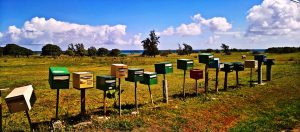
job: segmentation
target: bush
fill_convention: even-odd
[[[299,52],[300,51],[300,47],[296,48],[298,47],[273,47],[269,48],[264,52],[269,53],[292,53]]]
[[[111,56],[116,57],[120,55],[121,51],[118,49],[112,49],[109,54]]]
[[[100,56],[107,56],[109,54],[109,50],[105,48],[101,47],[103,48],[99,48],[97,52],[97,55]]]
[[[15,44],[7,44],[3,49],[3,55],[12,55],[16,57],[19,57],[21,55],[29,57],[31,55],[33,55],[33,51],[29,49],[19,46]]]
[[[44,56],[60,56],[62,52],[61,48],[59,46],[51,44],[45,44],[47,45],[43,46],[41,55]]]

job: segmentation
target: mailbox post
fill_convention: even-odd
[[[209,53],[201,53],[198,55],[199,63],[201,63],[205,64],[205,93],[209,92],[208,91],[208,73],[209,75],[208,70],[208,66],[209,62],[213,60],[213,55]]]
[[[32,85],[27,85],[29,86],[25,86],[17,88],[16,88],[9,93],[5,98],[6,103],[8,107],[10,113],[14,113],[22,111],[25,111],[25,113],[27,117],[30,127],[31,132],[32,130],[32,126],[30,117],[28,111],[30,111],[32,108],[36,100],[36,98]]]
[[[73,75],[73,86],[76,90],[77,89],[81,91],[81,114],[84,115],[85,113],[85,90],[91,88],[93,88],[93,74],[90,72],[74,72]]]
[[[178,59],[177,62],[177,69],[181,69],[184,70],[183,85],[183,98],[185,98],[185,82],[186,70],[192,69],[193,67],[193,63],[194,65],[193,60],[189,59]]]
[[[255,70],[258,66],[258,62],[255,60],[245,60],[244,68],[245,67],[246,68],[250,68],[250,87],[253,87],[252,72],[253,67]]]
[[[166,103],[168,103],[168,90],[167,81],[165,77],[165,74],[172,73],[173,73],[173,67],[172,63],[166,62],[161,62],[163,63],[159,63],[155,64],[155,72],[158,74],[163,74],[163,101]]]
[[[113,91],[113,93],[115,93],[116,87],[116,77],[114,76],[97,76],[96,79],[96,89],[99,89],[104,91],[103,105],[104,113],[105,117],[106,115],[106,101],[107,95],[108,93],[106,92]]]
[[[135,108],[136,112],[138,112],[138,108],[137,93],[137,82],[141,81],[143,78],[144,69],[138,68],[129,68],[128,71],[128,77],[124,79],[127,81],[136,83],[135,84]]]
[[[8,88],[3,88],[5,89],[0,89],[0,102],[1,100],[0,105],[0,132],[2,132],[2,97],[1,92],[4,91],[8,90]]]
[[[239,81],[238,72],[240,71],[244,71],[244,67],[243,63],[239,62],[233,62],[233,66],[235,66],[233,68],[236,72],[236,86],[238,89],[239,85]]]
[[[257,70],[258,74],[258,84],[262,84],[262,66],[261,68],[262,62],[265,62],[266,56],[265,55],[259,54],[260,55],[256,55],[255,54],[254,59],[258,61],[258,72]]]
[[[228,73],[233,71],[233,67],[234,67],[232,63],[225,62],[224,64],[223,62],[224,66],[225,67],[221,68],[222,69],[220,70],[225,72],[224,85],[224,90],[226,91],[228,87],[227,86]]]
[[[190,72],[190,78],[195,79],[196,83],[196,96],[198,96],[198,84],[197,80],[199,79],[203,79],[203,70],[197,69],[191,69]]]
[[[267,81],[271,81],[272,75],[271,71],[272,65],[276,64],[274,62],[275,59],[268,59],[270,58],[266,59],[266,62],[265,60],[264,65],[266,65],[266,79]]]
[[[152,95],[150,85],[158,84],[157,83],[157,73],[153,72],[144,72],[143,77],[143,78],[140,82],[141,84],[145,84],[149,86],[148,87],[150,95],[151,103],[154,104]]]
[[[112,64],[111,69],[111,75],[116,77],[117,79],[118,77],[118,81],[119,97],[119,115],[121,115],[121,78],[123,78],[127,77],[128,70],[128,66],[124,64]]]
[[[218,92],[218,79],[219,69],[224,67],[224,65],[222,64],[220,64],[220,62],[219,58],[212,58],[214,59],[210,61],[208,67],[211,68],[215,68],[216,70],[216,74],[215,87],[215,91]]]
[[[54,118],[58,119],[58,115],[59,99],[59,90],[62,89],[69,89],[69,84],[70,74],[67,68],[65,67],[50,67],[49,70],[49,82],[51,89],[57,89],[56,107],[56,117]]]

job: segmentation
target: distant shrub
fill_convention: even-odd
[[[105,48],[101,47],[103,48],[99,48],[97,51],[97,55],[100,56],[107,56],[109,54],[109,50]]]
[[[121,54],[118,56],[123,57],[127,57],[127,54]]]
[[[252,53],[253,55],[260,54],[262,53],[258,51],[252,51]]]
[[[62,52],[61,48],[59,46],[52,44],[45,44],[47,45],[43,46],[41,55],[44,56],[54,56],[52,57],[56,56],[60,56]]]
[[[109,54],[111,56],[116,57],[120,55],[121,51],[118,49],[112,49]]]
[[[269,53],[291,53],[300,52],[300,47],[272,47],[270,48],[269,48],[264,52]]]

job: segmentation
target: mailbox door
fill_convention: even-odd
[[[51,90],[52,89],[69,89],[69,77],[71,76],[67,75],[54,75],[52,81],[53,79],[52,84]]]
[[[165,70],[164,74],[165,72],[165,74],[169,73],[173,73],[173,66],[170,62],[169,64],[165,64],[165,68],[164,66]]]

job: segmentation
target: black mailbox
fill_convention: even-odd
[[[220,71],[228,72],[232,72],[234,68],[233,63],[230,63],[226,62],[222,64],[224,64],[224,67],[220,69],[222,70]]]

